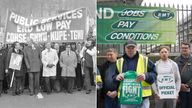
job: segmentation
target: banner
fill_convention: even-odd
[[[0,42],[4,43],[4,27],[0,27]]]
[[[13,53],[12,52],[11,57],[9,65],[9,68],[12,69],[16,70],[20,70],[22,62],[23,57],[24,56],[19,54]]]
[[[49,42],[47,41],[56,42],[71,42],[84,41],[85,37],[85,32],[87,21],[86,23],[87,16],[87,12],[86,8],[79,8],[81,9],[70,10],[72,11],[67,11],[56,16],[45,18],[38,19],[25,17],[18,14],[14,12],[8,11],[7,21],[5,39],[5,43],[12,43],[16,41],[21,42],[26,42],[26,38],[30,37],[31,38],[36,42]]]
[[[133,7],[122,5],[109,5],[101,3],[103,4],[97,4],[97,43],[100,44],[122,44],[124,43],[129,39],[135,40],[137,43],[148,44],[172,44],[176,43],[176,28],[177,30],[176,21],[176,9],[172,8],[149,7]]]
[[[121,81],[120,88],[121,86],[120,95],[120,99],[119,97],[120,104],[141,104],[142,102],[142,86],[140,82],[136,82],[136,79],[137,75],[135,71],[128,71],[124,73],[124,79],[125,80]]]
[[[157,79],[158,90],[160,98],[161,99],[176,99],[176,90],[175,79],[174,74],[158,74]]]

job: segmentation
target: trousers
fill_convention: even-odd
[[[166,104],[166,107],[169,108],[176,108],[176,104],[177,100],[175,99],[155,99],[155,108],[163,108],[164,104]]]
[[[33,93],[37,94],[39,91],[39,84],[40,76],[40,72],[30,72],[28,73],[29,77],[29,89],[31,93]]]
[[[192,106],[192,90],[191,88],[190,92],[180,92],[179,95],[181,106],[181,108],[191,108]]]
[[[150,106],[149,98],[145,98],[142,103],[143,104],[135,105],[121,105],[121,108],[149,108]]]

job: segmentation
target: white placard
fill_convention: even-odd
[[[160,99],[175,99],[176,97],[176,87],[174,74],[159,74],[157,77],[158,92],[159,92]]]
[[[12,69],[16,70],[20,70],[22,62],[23,57],[24,56],[19,54],[13,53],[12,52],[11,57],[9,65],[9,68]]]

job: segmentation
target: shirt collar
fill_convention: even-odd
[[[49,51],[46,47],[46,52],[49,52]],[[54,49],[50,48],[50,52],[53,52],[51,51]]]
[[[18,53],[19,51],[19,50],[14,48],[14,52]]]

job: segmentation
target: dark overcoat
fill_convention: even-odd
[[[15,70],[15,76],[20,77],[20,76],[24,76],[25,75],[24,66],[25,68],[24,64],[25,65],[24,59],[24,55],[23,51],[19,50],[19,52],[15,52],[15,51],[13,48],[9,50],[7,55],[6,68],[7,70],[8,68],[8,73],[12,75],[13,69],[10,69],[9,66],[12,52],[13,53],[17,53],[15,54],[23,55],[23,57],[20,70]]]
[[[1,49],[0,52],[0,80],[3,80],[4,78],[5,71],[6,61],[6,51],[3,49]]]

